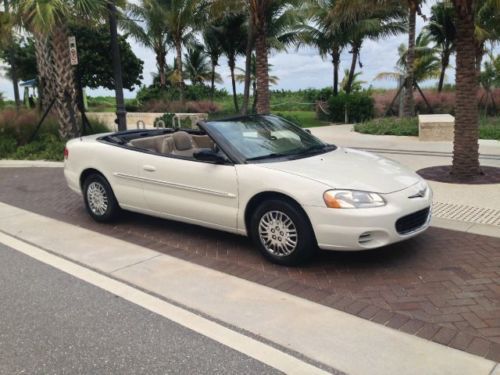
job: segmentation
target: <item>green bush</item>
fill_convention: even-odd
[[[418,118],[403,118],[392,117],[388,118],[382,118],[354,125],[355,132],[377,135],[389,135],[412,136],[418,136]]]
[[[148,87],[143,86],[138,92],[136,98],[138,103],[143,105],[148,102],[155,100],[176,101],[181,97],[177,87],[169,86],[163,88],[153,85]],[[184,99],[190,101],[197,101],[211,98],[211,88],[205,85],[186,85],[184,92]],[[223,89],[215,89],[214,94],[214,99],[219,99],[227,97],[228,95],[227,91]]]
[[[16,139],[10,136],[4,136],[0,137],[0,159],[7,158],[7,157],[15,152],[17,147],[17,143]]]
[[[365,92],[359,92],[348,94],[340,93],[336,96],[331,96],[328,101],[328,109],[330,113],[330,121],[335,122],[344,122],[346,118],[346,112],[347,114],[347,122],[356,123],[366,121],[374,117],[374,101],[369,92],[363,91]]]

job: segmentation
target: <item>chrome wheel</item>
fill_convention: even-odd
[[[260,240],[263,245],[268,252],[276,256],[287,256],[294,252],[297,246],[298,240],[298,236],[297,229],[293,221],[284,213],[280,211],[268,211],[260,218],[258,229]]]
[[[93,181],[88,187],[87,190],[87,199],[89,207],[94,214],[100,216],[104,215],[108,208],[108,198],[107,193],[103,185],[98,182]]]

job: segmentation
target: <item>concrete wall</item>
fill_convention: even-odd
[[[144,123],[145,128],[153,128],[153,126],[155,119],[164,115],[164,113],[152,113],[130,112],[127,115],[127,129],[137,129],[138,127],[137,123],[141,121],[140,127],[142,128]],[[111,112],[87,112],[86,114],[89,119],[94,119],[99,121],[106,125],[110,131],[117,131],[117,126],[115,122],[116,114]],[[208,113],[179,113],[175,117],[178,119],[191,118],[192,127],[196,126],[197,121],[208,119]],[[165,124],[166,127],[171,127],[176,125],[170,124]],[[176,123],[178,123],[177,119]]]

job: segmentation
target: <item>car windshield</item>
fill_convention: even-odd
[[[325,152],[335,149],[335,146],[326,144],[294,124],[286,120],[276,116],[268,115],[270,116],[251,116],[239,119],[218,121],[211,121],[205,124],[209,131],[221,139],[227,144],[246,161],[250,161],[265,160],[282,157],[289,158],[297,158]]]

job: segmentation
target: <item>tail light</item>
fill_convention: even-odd
[[[64,159],[67,160],[69,156],[69,151],[66,146],[64,149]]]

